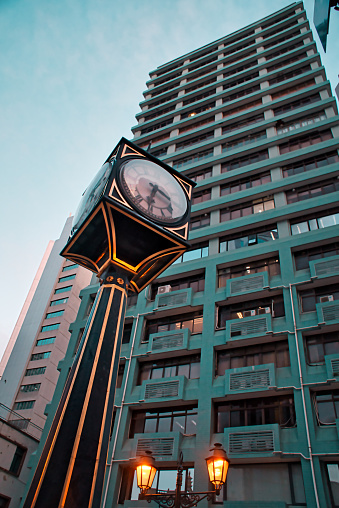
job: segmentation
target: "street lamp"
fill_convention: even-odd
[[[212,454],[206,459],[209,478],[210,482],[214,485],[215,489],[214,491],[195,492],[191,491],[181,491],[183,470],[183,455],[181,451],[177,465],[176,489],[174,493],[167,492],[156,494],[148,494],[147,491],[151,488],[156,472],[155,462],[149,450],[137,460],[136,468],[137,476],[137,484],[140,491],[139,499],[149,501],[147,502],[155,501],[161,508],[191,508],[204,499],[210,500],[214,498],[214,495],[219,495],[221,487],[225,483],[229,465],[229,460],[225,451],[220,443],[215,443],[214,448],[211,449]]]

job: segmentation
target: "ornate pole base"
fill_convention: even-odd
[[[99,508],[102,491],[112,418],[121,343],[127,298],[127,276],[110,269],[103,275],[104,281],[98,292],[77,354],[71,369],[58,407],[23,508]]]

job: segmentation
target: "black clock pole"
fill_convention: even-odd
[[[102,276],[103,282],[98,292],[78,351],[68,377],[65,387],[28,493],[23,508],[98,508],[100,504],[112,421],[115,391],[127,297],[128,280],[125,273],[110,267]]]

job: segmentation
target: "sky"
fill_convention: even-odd
[[[292,3],[288,0],[106,0],[0,0],[0,159],[2,195],[0,203],[1,248],[0,303],[0,358],[7,344],[49,240],[57,239],[69,214],[74,214],[83,191],[122,136],[132,138],[131,131],[150,72],[160,65],[244,27]],[[333,89],[338,82],[339,63],[338,59],[339,13],[332,10],[327,55],[323,53],[317,34],[315,39]],[[314,0],[305,0],[304,4],[312,27]]]

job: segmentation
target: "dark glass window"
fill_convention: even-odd
[[[288,343],[287,340],[266,344],[262,344],[216,351],[215,376],[223,376],[226,370],[236,368],[249,367],[271,363],[274,363],[278,368],[290,366],[290,360]]]
[[[321,259],[339,254],[339,242],[334,242],[328,245],[323,245],[304,250],[299,252],[295,252],[294,255],[296,270],[309,269],[309,261],[314,261],[318,259]]]
[[[196,379],[200,377],[200,355],[189,355],[191,356],[186,356],[174,358],[169,358],[140,363],[138,381],[138,385],[141,385],[144,380],[165,378],[170,377],[183,375],[190,379]]]
[[[211,189],[205,189],[205,190],[193,193],[192,201],[192,205],[194,205],[207,201],[211,199]]]
[[[322,154],[318,156],[306,159],[301,160],[297,162],[282,168],[284,178],[307,171],[326,166],[334,163],[339,161],[339,157],[337,152],[331,152],[327,154]]]
[[[200,106],[197,106],[193,109],[184,113],[181,114],[181,120],[188,118],[191,118],[195,116],[200,113],[211,110],[212,109],[215,107],[215,102],[210,102],[212,103],[205,104],[199,107]]]
[[[124,363],[120,363],[119,365],[117,379],[116,388],[121,388],[124,374],[125,365]]]
[[[303,107],[306,105],[317,102],[321,100],[319,93],[315,93],[317,94],[308,95],[297,100],[291,102],[289,101],[282,105],[274,109],[274,115],[277,116],[286,112]]]
[[[58,279],[58,283],[62,283],[67,281],[70,280],[75,279],[76,275],[77,274],[70,274],[72,275],[65,276]]]
[[[217,328],[225,328],[226,324],[226,321],[236,319],[242,319],[250,316],[247,316],[247,312],[254,311],[253,315],[260,314],[272,314],[272,317],[281,317],[285,316],[283,296],[282,294],[280,295],[275,295],[274,297],[257,299],[228,305],[221,305],[217,306],[218,313],[217,318]]]
[[[56,338],[57,337],[49,337],[51,338],[39,339],[37,340],[36,345],[36,346],[40,346],[54,343]]]
[[[245,232],[241,235],[231,235],[225,238],[220,238],[219,243],[219,253],[234,250],[240,248],[276,240],[278,237],[278,233],[276,225],[272,225],[271,229],[265,228],[255,229],[250,233]]]
[[[292,78],[301,74],[302,74],[311,70],[311,65],[307,65],[299,68],[296,68],[292,71],[284,73],[280,73],[275,77],[270,79],[269,81],[269,85],[271,86],[275,84],[279,83]]]
[[[240,90],[237,92],[229,95],[223,99],[223,103],[227,103],[229,102],[250,94],[255,92],[256,91],[260,90],[260,84],[256,84],[258,85],[254,85],[245,89]]]
[[[217,278],[218,280],[218,287],[225,287],[228,279],[236,278],[250,274],[264,272],[268,272],[270,276],[280,275],[280,266],[278,257],[273,257],[254,261],[250,260],[246,263],[234,266],[223,268],[218,268]]]
[[[338,482],[339,476],[339,464],[337,463],[330,463],[326,464],[326,469],[331,499],[331,507],[334,508],[339,508],[339,490],[338,486],[339,480]]]
[[[175,110],[175,105],[170,105],[172,106],[169,106],[160,110],[161,109],[157,109],[156,112],[152,113],[148,115],[145,114],[145,121],[148,121],[163,115],[174,110]]]
[[[313,145],[333,138],[331,130],[326,130],[319,133],[313,131],[313,132],[304,136],[290,138],[288,141],[279,145],[280,154],[289,153],[289,152],[305,148]]]
[[[200,152],[197,152],[197,153],[182,159],[174,161],[173,164],[173,168],[176,169],[181,167],[185,165],[192,164],[193,162],[197,162],[200,160],[213,156],[213,148]]]
[[[189,225],[189,229],[190,231],[204,227],[210,225],[210,214],[206,213],[198,216],[192,217],[191,217]]]
[[[79,265],[77,264],[73,264],[69,265],[68,265],[64,267],[63,266],[62,272],[68,271],[74,269],[78,268]]]
[[[133,438],[135,434],[142,433],[171,432],[179,432],[191,435],[196,434],[196,431],[198,419],[198,411],[196,406],[189,406],[185,407],[180,407],[176,409],[170,408],[152,409],[148,411],[134,411],[132,414],[129,437]]]
[[[128,292],[127,305],[128,307],[133,306],[135,306],[137,303],[138,298],[138,294],[129,290]]]
[[[64,312],[64,310],[60,310],[60,311],[51,312],[46,314],[45,319],[48,319],[60,316],[62,316]]]
[[[271,177],[270,172],[263,172],[265,173],[258,174],[251,177],[232,181],[220,187],[220,195],[222,196],[227,195],[252,188],[253,187],[257,187],[271,182]]]
[[[332,332],[321,334],[306,336],[305,339],[305,344],[307,355],[307,359],[309,364],[325,364],[325,355],[335,354],[339,354],[339,332],[337,331]]]
[[[303,186],[287,191],[286,192],[287,203],[289,204],[331,193],[335,192],[339,190],[339,180],[336,178],[332,179]]]
[[[145,329],[145,336],[144,341],[148,341],[150,334],[169,331],[174,330],[178,330],[187,328],[193,333],[202,333],[203,325],[203,320],[202,311],[198,311],[193,313],[176,316],[167,316],[163,318],[156,320],[146,320]]]
[[[260,113],[262,114],[259,114],[238,122],[233,122],[226,126],[222,128],[222,134],[225,134],[232,131],[241,129],[242,128],[259,122],[264,121],[264,113]]]
[[[25,376],[32,376],[41,374],[45,373],[46,367],[45,365],[44,367],[42,367],[26,369]]]
[[[27,449],[17,445],[9,470],[12,474],[17,475],[15,476],[19,475],[21,468]]]
[[[206,169],[197,171],[188,175],[190,179],[191,179],[196,183],[201,181],[212,176],[212,168],[208,168]]]
[[[49,352],[38,353],[32,354],[31,357],[31,361],[41,360],[42,359],[49,358],[51,353],[51,351],[47,351]]]
[[[71,290],[73,286],[66,286],[68,287],[64,287],[56,289],[55,288],[54,294],[57,294],[70,291]]]
[[[277,69],[279,69],[302,59],[307,58],[307,53],[303,52],[304,53],[300,53],[297,55],[289,58],[285,58],[276,63],[275,64],[268,67],[267,70],[268,73],[272,72]],[[266,59],[271,59],[270,56]]]
[[[223,118],[233,115],[241,111],[244,111],[262,105],[262,100],[263,99],[259,98],[255,100],[238,106],[238,107],[230,109],[228,107],[223,113]]]
[[[299,297],[301,305],[301,311],[305,312],[316,311],[316,304],[321,302],[321,298],[330,296],[334,300],[339,300],[339,285],[327,285],[316,288],[304,290],[299,290]]]
[[[64,297],[66,298],[62,298],[60,299],[54,300],[50,302],[50,306],[54,306],[64,304],[66,304],[68,300],[68,297]]]
[[[125,322],[124,325],[122,340],[122,344],[124,344],[129,343],[131,336],[132,326],[133,328],[133,324],[132,322],[130,323]]]
[[[191,123],[190,124],[180,128],[179,130],[179,134],[181,134],[188,131],[195,130],[199,127],[210,123],[214,123],[214,115],[213,117],[209,117],[201,120],[197,122]]]
[[[39,391],[40,389],[41,383],[33,383],[35,384],[31,384],[21,385],[20,387],[20,391],[23,392],[28,392]]]
[[[173,118],[172,118],[156,124],[155,124],[143,129],[141,129],[141,133],[142,135],[159,129],[164,127],[173,123]]]
[[[291,221],[291,231],[292,235],[300,234],[306,232],[324,228],[339,224],[339,213],[335,212],[329,215],[322,216],[323,211],[321,214],[322,215],[318,214],[311,216],[306,220],[299,222]]]
[[[267,137],[266,131],[267,130],[248,135],[239,139],[236,139],[226,143],[222,144],[222,151],[225,152],[239,147],[242,146],[253,143],[260,140],[268,138]]]
[[[296,421],[294,403],[294,399],[292,395],[285,396],[281,396],[257,398],[253,397],[251,399],[217,403],[215,405],[215,433],[223,433],[225,428],[242,426],[263,425],[278,423],[281,427],[292,427],[296,425]]]
[[[299,90],[306,88],[313,87],[315,83],[314,79],[310,79],[310,80],[300,83],[292,87],[286,88],[275,93],[271,95],[273,101],[280,97],[291,94]]]
[[[230,171],[252,164],[265,160],[269,158],[268,150],[262,150],[264,151],[259,151],[251,153],[251,154],[244,157],[237,158],[233,158],[226,162],[222,164],[221,169],[222,173]]]
[[[215,94],[217,90],[213,89],[200,94],[196,95],[193,97],[191,97],[183,101],[183,106],[189,105],[190,104],[201,100]]]
[[[210,131],[200,135],[199,136],[191,137],[186,140],[176,144],[176,151],[177,151],[189,146],[200,143],[203,141],[205,141],[214,137],[214,131]]]
[[[202,242],[204,243],[194,244],[193,243],[192,247],[176,260],[173,264],[183,262],[190,261],[208,256],[209,252],[209,247],[208,242]]]
[[[260,213],[275,208],[275,205],[273,196],[268,196],[260,198],[242,204],[226,208],[220,210],[220,222],[223,222],[246,216],[257,213]]]
[[[339,418],[339,390],[329,391],[319,392],[314,394],[315,404],[317,417],[319,425],[335,425],[335,420]]]
[[[169,284],[171,287],[171,291],[175,291],[183,289],[192,288],[194,292],[204,291],[205,283],[205,273],[202,273],[194,275],[188,277],[184,277],[166,282],[159,282],[152,284],[151,289],[151,300],[154,300],[157,294],[159,287]]]

